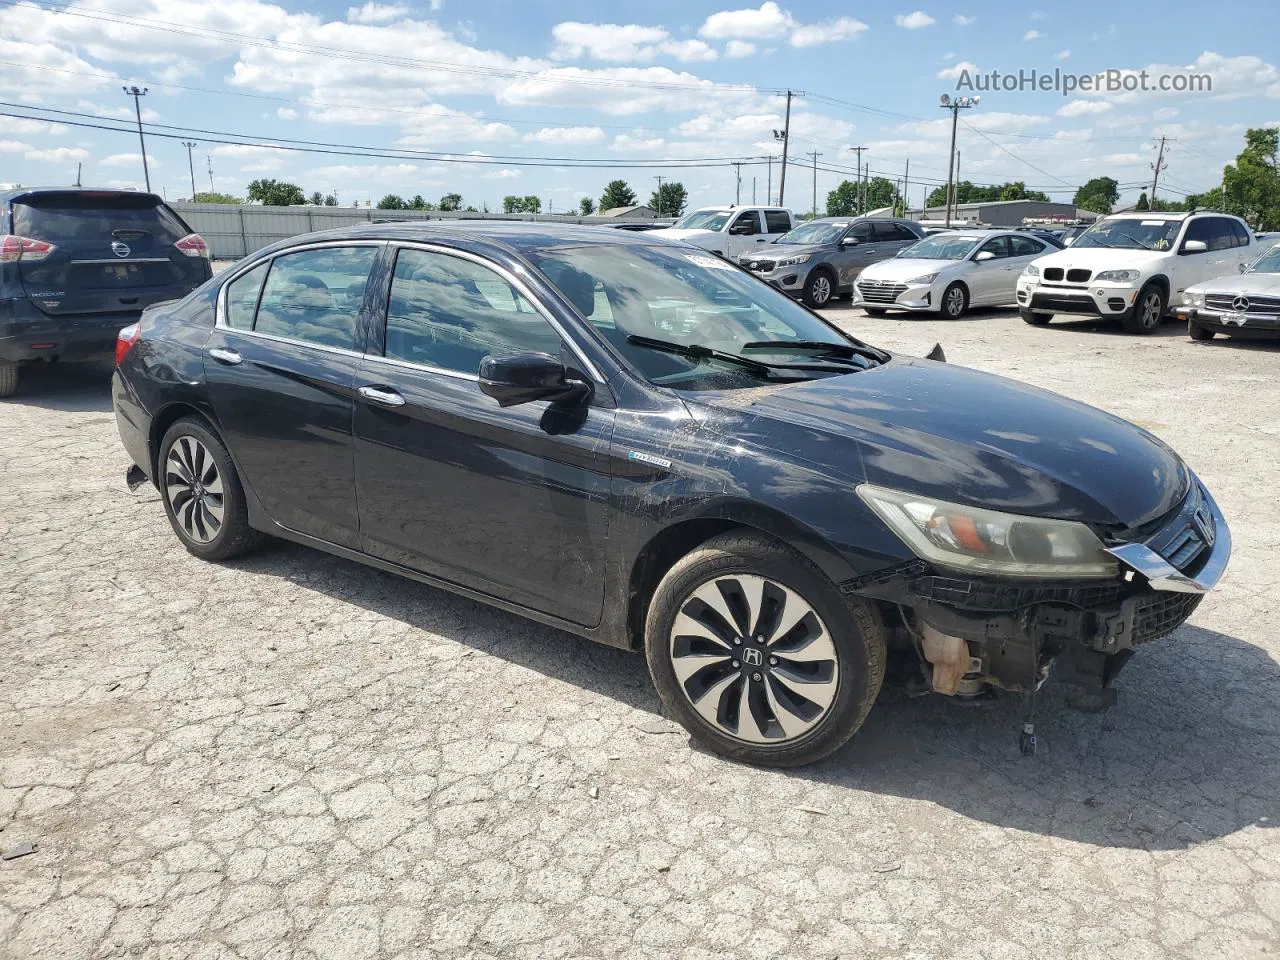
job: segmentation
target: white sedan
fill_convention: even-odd
[[[903,250],[896,257],[865,268],[855,283],[854,305],[875,316],[890,310],[937,313],[948,319],[959,318],[971,307],[1015,304],[1017,279],[1030,262],[1058,248],[1027,232],[988,230],[963,230],[932,235]]]

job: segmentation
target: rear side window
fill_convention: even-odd
[[[92,194],[68,193],[34,197],[13,205],[14,231],[18,235],[46,241],[64,248],[107,247],[113,240],[129,244],[145,240],[148,244],[171,245],[191,232],[168,208],[145,196],[111,195],[95,198]]]
[[[226,323],[229,328],[244,330],[252,329],[260,292],[269,267],[269,262],[265,262],[235,279],[227,288],[226,303]]]
[[[1237,220],[1233,220],[1232,222],[1236,236],[1236,246],[1249,246],[1251,238],[1249,232],[1243,223]]]
[[[1045,251],[1045,245],[1038,240],[1023,236],[1015,236],[1008,238],[1012,251],[1012,256],[1018,257],[1035,255]]]
[[[791,229],[791,224],[789,216],[785,211],[779,210],[767,210],[765,213],[767,228],[767,233],[785,233]]]
[[[1237,245],[1233,221],[1223,218],[1211,218],[1209,250],[1221,250],[1233,248]]]
[[[377,246],[319,248],[280,256],[272,261],[264,284],[254,327],[255,332],[338,348],[354,349],[357,318],[363,301],[369,273],[378,251]]]
[[[876,240],[890,242],[914,241],[918,238],[902,225],[890,221],[874,223]]]

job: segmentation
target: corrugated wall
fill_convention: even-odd
[[[276,241],[306,233],[377,221],[411,221],[447,219],[548,220],[573,223],[582,222],[582,217],[565,215],[515,215],[384,210],[349,207],[300,206],[277,207],[245,205],[174,202],[169,205],[198,233],[209,243],[214,257],[218,259],[238,259]]]

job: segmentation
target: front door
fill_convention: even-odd
[[[969,289],[971,306],[988,305],[1000,301],[1001,291],[1011,282],[1009,241],[1007,236],[1001,235],[988,240],[980,246],[973,256],[974,267],[967,278]],[[1016,284],[1016,273],[1011,280]]]
[[[272,519],[289,529],[351,548],[359,546],[352,433],[354,379],[360,358],[359,323],[369,273],[382,244],[327,246],[283,254],[241,275],[227,286],[224,311],[206,343],[205,374],[215,414],[241,474]]]
[[[758,244],[763,244],[766,240],[757,210],[746,210],[739,212],[728,227],[727,242],[727,258],[734,262],[741,256],[759,250]]]
[[[603,600],[609,483],[608,450],[615,414],[602,383],[593,402],[567,408],[542,400],[505,408],[479,391],[477,371],[483,356],[547,352],[575,367],[579,362],[543,312],[507,278],[477,258],[456,252],[406,247],[398,250],[386,313],[384,345],[366,356],[359,369],[354,427],[362,547],[368,553],[531,608],[589,626],[599,622]]]

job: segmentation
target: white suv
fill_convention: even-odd
[[[1034,325],[1048,324],[1055,314],[1118,319],[1127,332],[1145,334],[1154,331],[1173,305],[1181,304],[1186,287],[1212,278],[1238,272],[1257,255],[1257,242],[1243,219],[1215,213],[1149,213],[1123,213],[1101,219],[1065,249],[1037,259],[1025,269],[1017,284],[1017,300],[1023,320]]]
[[[669,229],[651,231],[651,236],[695,245],[735,261],[740,257],[758,249],[757,245],[769,243],[791,230],[795,223],[790,210],[770,207],[743,207],[731,205],[701,208],[685,215]]]

